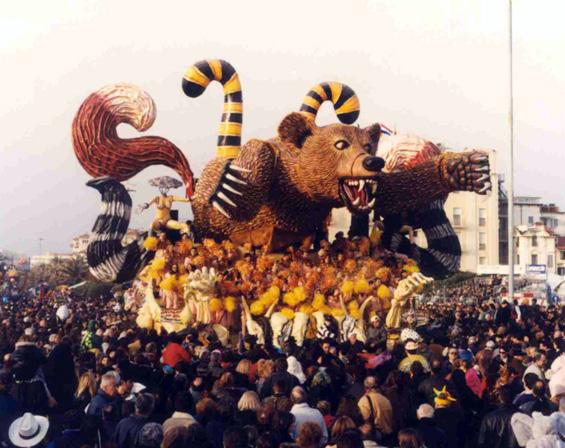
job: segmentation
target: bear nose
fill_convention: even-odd
[[[364,159],[362,164],[365,169],[369,171],[376,172],[380,171],[384,168],[385,164],[385,162],[382,158],[374,156],[369,156]]]

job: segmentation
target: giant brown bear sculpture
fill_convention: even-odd
[[[187,72],[183,81],[183,89],[187,95],[195,97],[201,94],[212,80],[224,85],[224,110],[220,127],[217,156],[203,170],[192,197],[195,227],[201,237],[229,238],[237,243],[248,243],[274,249],[293,243],[309,245],[315,234],[326,227],[333,208],[347,206],[352,212],[365,214],[374,209],[395,213],[429,203],[431,197],[440,197],[451,191],[464,189],[481,190],[488,184],[481,177],[488,158],[481,154],[462,154],[446,153],[409,171],[396,173],[383,173],[384,160],[371,154],[372,146],[381,132],[378,124],[364,128],[343,124],[336,124],[320,127],[315,124],[313,112],[325,101],[331,101],[341,121],[349,124],[357,119],[359,104],[356,95],[350,88],[339,83],[318,84],[308,95],[311,99],[305,110],[287,115],[278,126],[278,136],[269,140],[253,139],[240,148],[241,128],[243,112],[241,87],[237,73],[228,62],[217,60],[205,60],[194,65]],[[133,139],[124,140],[117,137],[116,127],[120,122],[137,123],[146,111],[147,94],[136,87],[120,85],[119,89],[130,89],[129,94],[120,94],[119,117],[111,115],[116,101],[105,101],[104,95],[111,95],[112,88],[106,87],[86,99],[72,125],[82,131],[73,133],[73,143],[81,164],[89,163],[89,174],[94,164],[104,169],[95,174],[124,178],[123,171],[115,172],[114,166],[119,167],[127,162],[128,174],[134,174],[148,165],[140,163],[138,171],[134,170],[137,157],[130,157]],[[148,148],[145,138],[144,153],[162,156],[164,139],[155,139],[156,148]],[[106,163],[109,157],[123,161],[117,164]],[[178,160],[178,151],[170,153]],[[88,103],[96,101],[96,108]]]

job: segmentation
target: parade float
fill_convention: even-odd
[[[290,341],[301,346],[306,339],[332,337],[343,341],[353,334],[364,342],[368,320],[382,319],[392,334],[399,334],[403,309],[410,298],[434,278],[445,276],[459,269],[460,245],[442,207],[450,191],[468,191],[486,195],[490,188],[489,158],[478,150],[460,153],[442,152],[432,142],[400,136],[382,158],[378,143],[386,129],[377,123],[365,127],[355,126],[360,110],[359,98],[351,88],[338,82],[321,82],[308,91],[298,112],[291,112],[280,121],[275,138],[268,140],[252,139],[241,146],[243,115],[242,87],[236,70],[225,60],[203,60],[188,68],[181,85],[188,97],[199,97],[213,80],[223,85],[224,102],[215,157],[207,164],[196,182],[184,153],[169,140],[159,137],[119,138],[116,127],[124,122],[143,132],[151,127],[156,117],[156,106],[147,92],[131,84],[109,85],[90,95],[80,107],[72,126],[74,152],[87,173],[95,177],[86,184],[100,191],[103,206],[91,233],[87,254],[90,271],[98,280],[134,283],[125,296],[129,307],[138,311],[137,323],[142,327],[171,332],[194,326],[215,333],[223,343],[240,330],[255,337],[258,343],[279,348]],[[129,225],[133,203],[122,182],[151,165],[163,165],[176,171],[182,181],[166,176],[151,180],[160,194],[137,209],[156,208],[156,216],[147,232],[126,246],[121,241]],[[353,214],[351,238],[339,237],[331,243],[326,240],[332,209],[346,207]],[[332,103],[339,122],[317,127],[316,114],[326,100]],[[406,236],[406,229],[422,228],[428,239],[428,248],[416,247]],[[192,208],[193,222],[178,221],[174,203]],[[172,189],[185,187],[182,197],[169,194]],[[374,229],[369,233],[370,216]]]

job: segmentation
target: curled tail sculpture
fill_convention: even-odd
[[[154,256],[154,252],[148,252],[143,247],[143,236],[124,247],[121,241],[127,231],[130,220],[132,201],[127,191],[123,185],[115,180],[107,177],[90,180],[87,185],[101,192],[102,200],[102,209],[93,227],[87,249],[87,260],[91,274],[97,279],[101,281],[122,283],[133,279],[139,270]]]
[[[308,92],[304,98],[300,111],[315,119],[319,109],[324,101],[331,101],[338,118],[341,123],[348,124],[354,123],[358,118],[360,110],[360,104],[357,96],[353,90],[347,85],[337,82],[324,82],[315,86]]]
[[[217,144],[217,157],[223,157],[231,160],[238,156],[241,148],[241,132],[243,112],[243,105],[241,84],[237,73],[231,64],[224,60],[208,59],[197,62],[188,69],[182,81],[182,87],[185,94],[193,98],[200,96],[212,81],[220,82],[223,86],[224,94],[224,104]]]
[[[126,181],[148,166],[161,164],[174,169],[181,177],[185,185],[187,196],[191,196],[193,191],[193,175],[187,160],[181,150],[168,140],[160,137],[151,136],[123,139],[118,136],[117,126],[122,123],[129,124],[139,131],[145,131],[151,127],[156,117],[155,105],[150,95],[138,87],[130,84],[115,84],[104,87],[92,94],[83,102],[74,119],[72,127],[73,148],[80,164],[93,177],[108,176],[118,181]]]

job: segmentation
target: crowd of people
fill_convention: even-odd
[[[408,319],[398,341],[392,345],[380,311],[383,301],[372,311],[365,342],[356,339],[355,333],[344,342],[334,338],[307,338],[301,348],[291,341],[280,349],[258,344],[256,339],[233,325],[231,341],[223,346],[217,336],[194,325],[177,334],[138,328],[135,314],[125,310],[122,297],[77,297],[64,290],[39,298],[25,297],[1,305],[0,436],[4,446],[155,448],[318,447],[476,447],[565,446],[565,314],[562,307],[535,302],[514,303],[498,300],[501,285],[491,278],[433,292],[435,300],[418,303],[417,318]],[[333,255],[332,246],[315,253],[294,252],[278,261],[282,269],[269,268],[257,274],[257,263],[266,263],[260,254],[245,255],[231,278],[223,278],[223,288],[235,283],[247,284],[249,294],[262,295],[261,288],[273,283],[266,273],[285,280],[280,288],[308,286],[294,268],[307,266],[311,276],[317,276],[315,267]],[[399,264],[394,257],[370,269],[387,267],[390,278],[379,278],[369,286],[377,288],[405,274],[406,260]],[[335,258],[340,273],[354,268],[348,261],[364,248],[343,242],[355,255]],[[188,247],[182,265],[210,263],[202,254]],[[336,275],[329,276],[328,287],[344,292]],[[210,246],[207,250],[229,256],[229,247]],[[63,302],[69,313],[56,313]],[[368,268],[357,260],[355,270]],[[303,263],[292,265],[299,256]]]

